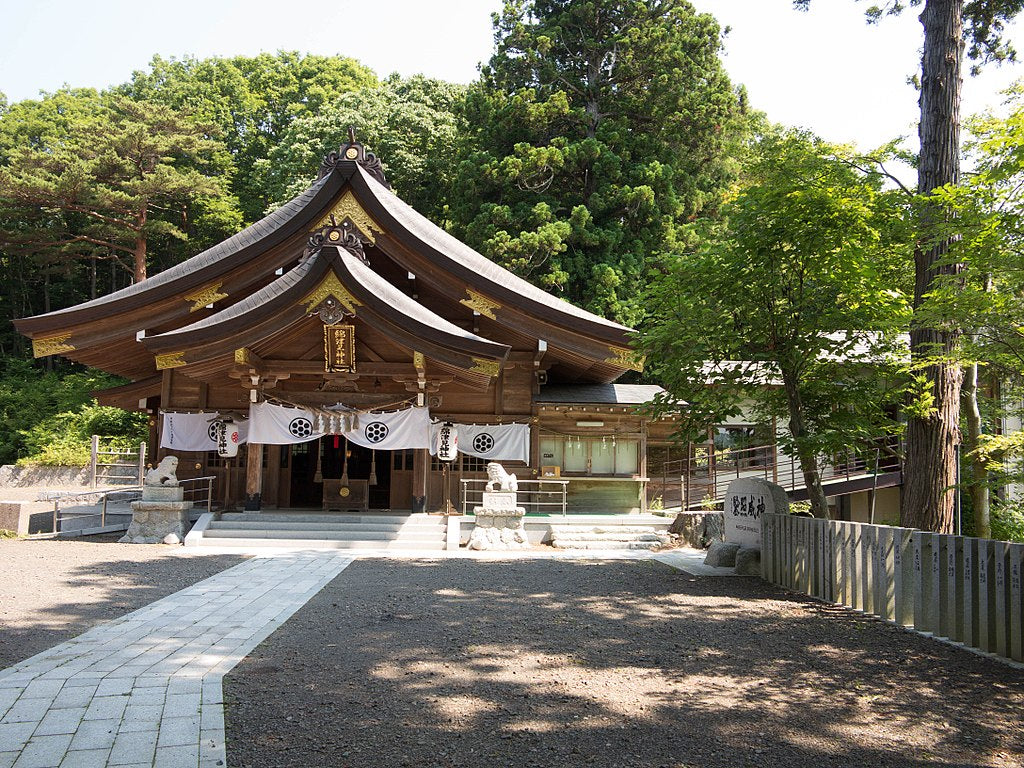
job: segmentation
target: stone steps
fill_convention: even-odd
[[[580,526],[567,526],[551,525],[551,546],[562,549],[627,549],[631,550],[652,549],[670,542],[672,538],[662,530],[648,526],[625,525],[584,527]]]
[[[226,513],[219,519],[210,520],[199,536],[190,536],[190,543],[201,546],[236,547],[275,547],[330,549],[396,549],[441,550],[446,547],[447,519],[439,516],[418,515],[358,515],[239,513]]]

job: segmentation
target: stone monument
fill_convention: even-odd
[[[475,525],[471,535],[468,547],[475,550],[505,550],[530,547],[523,520],[525,508],[517,506],[517,477],[513,474],[508,474],[501,465],[495,462],[487,463],[488,481],[485,487],[481,506],[474,507]]]
[[[192,505],[183,499],[184,490],[179,484],[176,474],[178,459],[173,456],[167,456],[157,466],[147,472],[143,485],[142,499],[131,504],[133,512],[132,521],[125,536],[119,540],[126,543],[165,543],[174,544],[182,542],[189,523],[189,511]]]
[[[737,567],[737,572],[746,575],[760,575],[761,520],[761,514],[788,514],[789,502],[787,494],[781,486],[761,478],[737,478],[729,484],[725,496],[723,509],[724,517],[724,541],[712,543],[704,563],[721,567]]]

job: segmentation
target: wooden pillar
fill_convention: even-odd
[[[245,511],[260,511],[261,505],[262,481],[262,468],[263,448],[262,444],[249,443],[247,447],[245,503],[244,507]]]
[[[427,512],[427,478],[430,465],[430,452],[426,449],[417,449],[414,455],[413,469],[412,512]]]
[[[267,469],[265,480],[264,495],[268,504],[273,507],[280,507],[280,474],[282,446],[278,445],[271,445],[267,447]]]

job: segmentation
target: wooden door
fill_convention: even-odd
[[[412,506],[414,450],[396,450],[391,452],[390,506],[394,510],[410,510]]]

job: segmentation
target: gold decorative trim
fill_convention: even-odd
[[[496,377],[500,373],[501,363],[497,361],[473,357],[474,366],[468,370],[473,373],[477,373],[486,375],[490,377]]]
[[[636,371],[642,372],[645,364],[646,356],[638,356],[637,352],[631,349],[613,346],[608,347],[612,355],[604,360],[603,362]]]
[[[413,352],[413,360],[414,368],[418,371],[425,371],[425,358],[422,352]]]
[[[352,191],[348,190],[328,214],[323,217],[313,228],[314,232],[327,226],[337,226],[347,219],[365,236],[370,243],[375,243],[375,233],[383,233],[384,231],[365,211],[356,199]]]
[[[157,370],[162,370],[180,367],[187,365],[187,361],[184,360],[183,355],[186,353],[182,352],[172,352],[161,354],[156,356],[156,366]]]
[[[185,301],[194,303],[189,312],[194,312],[216,302],[217,301],[228,297],[228,294],[221,292],[223,282],[219,282],[205,287],[182,297]]]
[[[245,347],[234,350],[234,363],[241,365],[248,365],[251,361],[251,353],[249,349]]]
[[[305,304],[307,313],[312,313],[317,306],[330,296],[334,297],[350,315],[356,315],[356,307],[362,305],[342,284],[336,274],[332,271],[327,274],[316,289],[315,289],[298,303]]]
[[[496,320],[495,311],[501,309],[501,305],[472,290],[467,289],[468,298],[459,302],[476,312],[492,320]]]
[[[71,332],[32,340],[33,354],[35,358],[39,358],[75,350],[75,347],[71,344],[67,343],[72,334]]]

